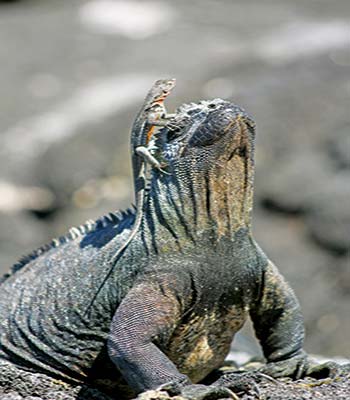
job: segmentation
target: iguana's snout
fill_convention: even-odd
[[[176,115],[170,122],[163,132],[163,147],[166,159],[176,162],[176,160],[185,157],[193,157],[202,159],[205,154],[207,159],[229,158],[238,153],[245,153],[247,149],[251,147],[254,140],[255,132],[255,123],[246,113],[242,108],[227,101],[218,99],[207,101],[203,101],[196,103],[185,104],[178,108]]]
[[[249,134],[252,132],[245,132],[247,121],[251,124],[253,123],[243,109],[231,103],[218,99],[210,101],[205,101],[200,103],[207,112],[205,120],[192,135],[189,141],[189,147],[204,147],[216,144],[216,142],[223,141],[228,144],[240,134]]]

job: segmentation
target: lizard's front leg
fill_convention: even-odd
[[[159,114],[154,114],[156,115],[149,114],[148,117],[148,122],[153,125],[155,126],[162,127],[166,126],[169,121],[170,120],[176,116],[176,114],[166,114],[164,109],[160,117]]]
[[[157,159],[153,156],[152,152],[156,150],[157,148],[152,140],[155,130],[157,126],[165,126],[172,117],[171,115],[166,115],[166,111],[163,102],[155,102],[149,109],[147,113],[147,125],[150,126],[147,132],[146,137],[146,146],[139,146],[135,148],[135,153],[143,159],[147,163],[153,167],[163,172],[161,165]]]
[[[163,102],[155,102],[147,111],[147,117],[146,115],[147,125],[149,127],[145,137],[146,141],[147,149],[150,151],[157,149],[151,141],[151,140],[157,128],[166,126],[170,119],[174,117],[175,114],[167,114],[165,107]]]
[[[168,123],[170,119],[174,118],[177,114],[168,114],[164,105],[163,101],[155,101],[147,111],[147,120],[148,124],[155,126],[164,126]]]
[[[143,158],[143,160],[154,168],[158,169],[160,171],[165,174],[169,174],[167,172],[162,169],[162,165],[161,164],[151,153],[150,149],[147,147],[142,146],[138,146],[135,150],[136,154]]]

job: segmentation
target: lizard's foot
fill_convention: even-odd
[[[157,151],[159,147],[156,145],[154,140],[151,140],[148,144],[146,148],[148,152],[152,154]]]
[[[176,115],[177,114],[162,114],[160,117],[158,112],[154,112],[156,113],[150,113],[147,118],[147,122],[151,125],[159,127],[163,127],[167,125],[169,121],[169,120],[173,119]]]
[[[151,147],[139,146],[137,148],[136,146],[135,152],[138,156],[142,157],[144,161],[153,167],[157,169],[161,169],[159,161],[151,154]]]
[[[139,146],[135,149],[136,154],[143,158],[146,163],[147,163],[164,174],[169,175],[169,173],[165,171],[162,167],[163,167],[160,163],[151,153],[149,147]]]

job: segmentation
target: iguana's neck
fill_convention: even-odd
[[[193,165],[177,164],[177,170],[182,172],[169,175],[164,175],[155,171],[145,211],[144,226],[153,237],[153,241],[159,243],[173,241],[176,248],[201,243],[215,244],[222,238],[234,238],[235,233],[243,228],[250,232],[253,195],[253,181],[254,169],[252,153],[252,149],[245,148],[244,153],[235,152],[227,162],[227,154],[221,159],[216,160],[215,165],[210,165],[206,162],[197,162]]]

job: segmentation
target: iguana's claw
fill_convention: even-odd
[[[321,364],[311,359],[306,372],[306,376],[309,376],[318,379],[330,378],[334,378],[343,374],[350,372],[350,363],[343,365],[336,362],[329,361]]]
[[[135,400],[170,400],[170,398],[166,391],[160,390],[149,390],[139,394]]]
[[[349,367],[333,362],[320,363],[315,360],[304,352],[295,356],[296,357],[281,361],[269,363],[257,370],[263,373],[276,378],[281,377],[291,377],[294,379],[300,379],[309,376],[317,379],[332,378],[338,376]]]
[[[262,374],[256,371],[252,372],[244,371],[236,371],[234,372],[230,372],[223,375],[216,381],[210,386],[224,387],[238,393],[242,392],[246,393],[248,392],[252,392],[258,396],[260,395],[259,386],[258,388],[257,382],[259,383],[261,379]]]
[[[186,399],[193,400],[207,400],[228,399],[232,399],[237,400],[239,399],[230,389],[223,386],[209,386],[198,384],[191,384],[193,385],[184,386],[181,390],[180,395]]]
[[[282,361],[270,362],[257,370],[264,374],[271,376],[275,378],[284,377],[290,377],[294,379],[300,379],[307,375],[307,373],[309,366],[309,357],[303,352],[291,358]]]
[[[159,387],[157,390],[161,391],[165,391],[171,396],[180,396],[186,399],[191,400],[211,400],[228,399],[239,400],[239,398],[228,388],[222,385],[209,385],[209,386],[201,384],[185,384],[169,383]]]

